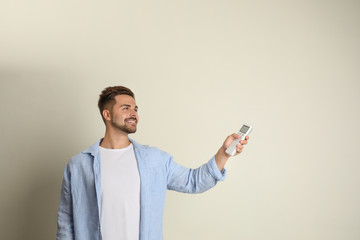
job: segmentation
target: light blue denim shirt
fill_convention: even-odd
[[[138,144],[134,140],[130,139],[133,144],[141,181],[140,206],[140,240],[159,240],[163,239],[163,219],[166,191],[167,189],[186,193],[201,193],[215,186],[217,181],[225,179],[225,168],[220,172],[217,167],[214,156],[209,161],[196,169],[191,169],[181,166],[174,162],[171,155],[156,148]],[[86,150],[71,158],[65,168],[58,213],[58,221],[57,240],[101,240],[100,222],[101,200],[101,185],[99,145],[101,141],[100,140]]]

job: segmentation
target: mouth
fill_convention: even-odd
[[[130,119],[126,119],[125,122],[129,123],[131,125],[136,125],[137,123],[137,119],[133,118],[128,118]]]

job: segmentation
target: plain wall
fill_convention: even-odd
[[[275,240],[343,240],[360,240],[360,158],[359,154],[360,114],[360,1],[336,1],[230,1],[160,1],[81,1],[77,0],[49,1],[2,0],[0,4],[0,129],[1,133],[0,152],[0,240],[44,240],[55,239],[57,211],[63,170],[69,158],[95,142],[104,135],[104,126],[97,108],[98,95],[106,86],[125,85],[135,91],[140,117],[138,132],[130,137],[141,143],[156,146],[172,154],[178,163],[193,168],[202,164],[215,154],[227,135],[238,131],[244,122],[254,127],[250,141],[241,155],[230,159],[226,166],[228,172],[226,180],[204,194],[192,195],[168,192],[164,225],[165,239],[176,240],[220,239]]]

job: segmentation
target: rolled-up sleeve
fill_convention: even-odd
[[[213,177],[219,181],[221,181],[225,180],[226,174],[226,170],[224,167],[220,172],[219,170],[216,163],[215,157],[216,156],[212,157],[208,163],[209,171],[212,173]]]

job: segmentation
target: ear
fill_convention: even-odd
[[[103,110],[102,114],[105,120],[110,121],[111,119],[111,115],[109,110]]]

